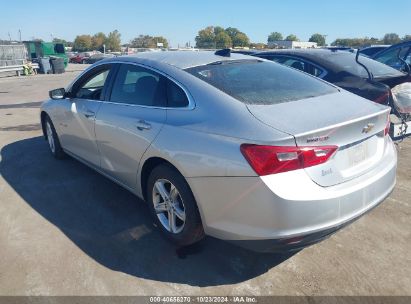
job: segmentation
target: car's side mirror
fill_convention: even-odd
[[[59,88],[57,89],[56,89],[49,91],[49,94],[50,98],[56,100],[60,99],[64,99],[66,94],[66,92],[64,88]]]

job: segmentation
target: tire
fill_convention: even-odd
[[[86,60],[82,60],[81,62],[82,64],[86,64],[88,62]]]
[[[163,164],[154,168],[148,179],[146,193],[147,201],[154,220],[158,228],[167,239],[179,246],[186,246],[200,241],[205,236],[204,231],[202,226],[201,219],[195,199],[191,191],[189,186],[184,178],[180,173],[170,166]],[[168,196],[168,203],[164,198]]]
[[[44,122],[45,124],[44,128],[46,132],[46,137],[49,147],[50,151],[55,158],[58,159],[62,159],[66,156],[62,148],[58,137],[53,124],[49,116],[47,116]]]

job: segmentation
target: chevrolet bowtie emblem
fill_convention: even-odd
[[[369,123],[363,128],[362,133],[368,133],[374,128],[375,124],[371,123]]]

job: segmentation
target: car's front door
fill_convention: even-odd
[[[131,189],[135,188],[139,163],[144,153],[160,131],[166,119],[166,111],[165,107],[167,102],[166,84],[167,78],[150,69],[134,64],[122,63],[119,68],[112,85],[110,97],[103,103],[97,114],[96,125],[96,137],[101,156],[101,168],[109,175]]]
[[[59,118],[61,134],[60,138],[63,148],[78,157],[98,167],[100,166],[100,157],[95,136],[95,119],[101,105],[101,101],[104,97],[105,91],[105,85],[107,81],[111,66],[109,65],[101,65],[91,70],[84,75],[72,86],[71,90],[68,94],[68,98],[63,101],[65,110]]]

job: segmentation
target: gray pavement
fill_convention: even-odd
[[[147,207],[133,195],[73,159],[58,161],[52,158],[42,137],[39,122],[39,104],[46,98],[50,89],[66,86],[79,72],[81,65],[70,65],[70,72],[59,75],[40,75],[29,77],[4,77],[0,81],[0,295],[411,295],[411,137],[398,145],[399,163],[397,185],[391,197],[378,207],[351,225],[324,241],[292,255],[256,254],[208,237],[203,243],[190,248],[176,249],[161,237],[152,225]]]

